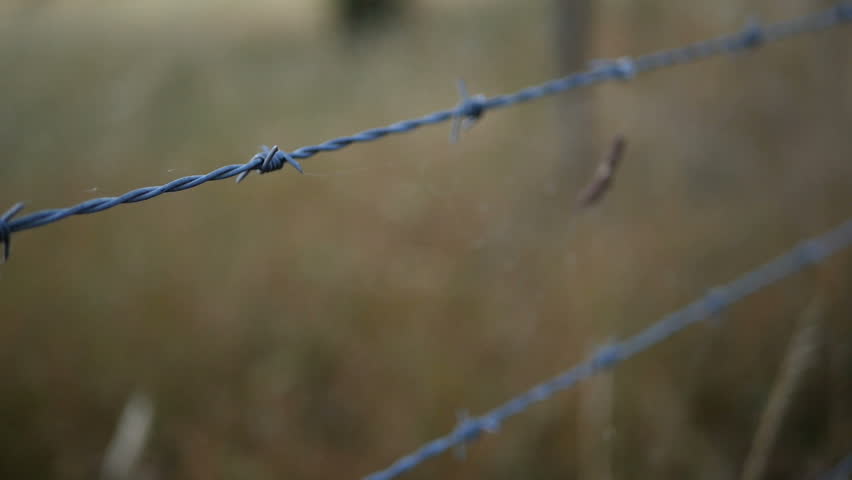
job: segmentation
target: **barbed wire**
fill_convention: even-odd
[[[718,314],[740,300],[809,266],[815,265],[839,250],[852,244],[852,217],[839,226],[824,234],[804,241],[786,253],[729,283],[712,288],[703,297],[672,313],[637,334],[622,341],[605,345],[584,362],[545,382],[535,386],[514,398],[478,417],[465,416],[450,433],[427,443],[412,453],[402,457],[386,469],[366,476],[363,480],[389,480],[450,449],[463,446],[477,439],[485,432],[496,432],[507,419],[524,411],[534,404],[544,401],[557,393],[571,388],[579,382],[600,372],[609,369],[662,342],[678,332]]]
[[[528,87],[513,93],[488,98],[483,95],[468,95],[464,82],[459,84],[462,101],[454,108],[333,139],[317,145],[301,147],[288,153],[277,146],[254,155],[247,163],[224,166],[204,175],[193,175],[180,178],[163,185],[136,189],[119,196],[90,199],[70,207],[42,210],[14,219],[23,207],[22,203],[16,204],[0,217],[0,242],[4,243],[3,261],[9,257],[11,237],[13,233],[46,225],[74,215],[97,213],[125,203],[133,203],[149,200],[165,193],[187,190],[211,181],[237,177],[238,182],[253,170],[263,173],[279,170],[288,163],[301,173],[302,167],[297,160],[311,157],[321,152],[337,151],[353,144],[374,141],[389,135],[407,133],[424,126],[455,120],[451,137],[456,140],[460,128],[471,124],[480,118],[486,111],[518,104],[554,94],[613,80],[628,80],[641,73],[756,47],[797,35],[826,29],[852,21],[852,2],[843,2],[831,8],[766,26],[753,21],[743,31],[673,49],[660,51],[635,58],[625,57],[613,60],[593,61],[589,70]]]

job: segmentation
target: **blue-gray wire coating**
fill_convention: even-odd
[[[268,160],[266,151],[256,154],[245,164],[224,166],[204,175],[193,175],[177,179],[164,185],[139,188],[116,197],[106,197],[91,199],[70,207],[41,210],[13,219],[15,206],[0,218],[0,242],[4,243],[7,252],[12,233],[43,226],[75,215],[97,213],[121,204],[145,201],[166,193],[183,191],[214,180],[221,180],[237,176],[241,179],[253,169],[264,173],[280,168],[289,163],[301,172],[301,167],[297,160],[311,157],[321,152],[337,151],[353,144],[374,141],[389,135],[405,133],[424,126],[437,124],[453,119],[464,118],[474,121],[487,111],[509,106],[578,88],[614,80],[628,80],[640,73],[704,59],[714,56],[753,48],[794,36],[826,29],[852,21],[852,2],[842,2],[834,7],[786,21],[763,26],[753,21],[740,32],[672,49],[660,51],[635,58],[623,57],[615,60],[593,62],[591,69],[508,94],[488,98],[480,95],[465,97],[457,107],[428,114],[418,118],[401,121],[393,124],[330,140],[317,145],[301,147],[291,152],[281,150]]]
[[[412,469],[428,459],[449,450],[476,440],[485,432],[496,432],[507,419],[524,411],[534,404],[544,401],[557,393],[571,388],[581,381],[616,365],[659,344],[682,330],[715,316],[740,300],[810,266],[820,263],[831,255],[852,244],[852,218],[825,234],[804,241],[786,253],[724,285],[709,289],[705,295],[679,310],[669,314],[637,334],[622,341],[605,345],[585,361],[559,375],[532,388],[478,417],[465,416],[450,433],[427,443],[413,452],[398,459],[386,469],[367,476],[363,480],[390,480]]]

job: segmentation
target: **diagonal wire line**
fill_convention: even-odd
[[[427,443],[412,453],[398,459],[386,469],[367,476],[363,480],[388,480],[414,468],[426,460],[450,449],[462,446],[477,439],[485,432],[496,432],[505,420],[528,409],[532,405],[548,399],[558,392],[572,388],[579,382],[630,358],[657,345],[680,331],[716,315],[742,299],[807,267],[815,265],[840,250],[852,244],[852,217],[829,232],[802,242],[792,249],[771,261],[727,284],[712,288],[702,297],[679,310],[669,314],[639,333],[622,341],[609,344],[602,347],[585,361],[559,375],[532,388],[478,417],[466,417],[449,433]],[[846,469],[852,469],[852,465],[847,465]]]
[[[740,32],[638,57],[594,62],[591,69],[520,90],[514,93],[489,98],[479,95],[464,97],[457,107],[330,140],[317,145],[301,147],[291,152],[266,150],[252,157],[247,163],[224,166],[204,175],[194,175],[180,178],[163,185],[136,189],[119,196],[91,199],[70,207],[41,210],[12,220],[21,206],[17,204],[0,217],[0,242],[4,243],[7,257],[11,233],[47,225],[73,215],[97,213],[121,204],[145,201],[166,193],[186,190],[214,180],[221,180],[237,176],[241,179],[247,173],[255,169],[263,173],[282,168],[286,162],[301,170],[297,160],[311,157],[321,152],[336,151],[353,144],[374,141],[388,135],[406,133],[421,127],[461,118],[474,121],[486,111],[509,106],[574,89],[614,80],[629,80],[639,73],[670,67],[719,55],[744,50],[798,35],[831,28],[852,21],[852,2],[842,2],[831,8],[766,26],[754,22]]]
[[[831,470],[819,478],[822,480],[848,480],[852,475],[852,452],[844,458]]]

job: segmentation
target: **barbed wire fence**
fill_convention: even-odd
[[[165,193],[184,191],[211,181],[236,177],[239,183],[250,172],[256,170],[262,174],[282,169],[287,163],[300,172],[304,170],[298,160],[309,158],[321,152],[337,151],[353,144],[375,141],[389,135],[407,133],[421,127],[453,120],[452,140],[456,139],[460,128],[476,122],[487,111],[510,106],[567,91],[615,80],[629,80],[642,73],[754,48],[788,38],[831,28],[852,22],[852,3],[842,2],[834,7],[790,20],[764,26],[753,20],[742,31],[677,48],[659,51],[634,58],[624,57],[613,60],[600,60],[592,62],[589,70],[521,89],[514,93],[488,97],[481,95],[469,95],[463,82],[459,84],[461,102],[454,108],[436,112],[347,136],[336,138],[317,145],[307,146],[288,152],[276,146],[255,154],[247,163],[224,166],[204,175],[193,175],[180,178],[163,185],[136,189],[119,196],[90,199],[70,207],[43,210],[13,219],[23,208],[23,203],[16,203],[0,217],[0,240],[4,245],[3,260],[9,259],[11,234],[56,222],[74,215],[97,213],[125,203],[134,203],[149,200]]]
[[[852,218],[822,235],[804,241],[786,253],[727,284],[711,288],[706,295],[678,310],[667,315],[639,333],[622,341],[605,345],[584,362],[545,382],[537,385],[482,415],[463,419],[451,432],[424,445],[412,453],[399,459],[386,469],[367,476],[364,480],[388,480],[414,468],[426,460],[456,447],[462,446],[481,437],[484,432],[496,433],[507,419],[524,411],[533,405],[548,399],[558,392],[572,388],[582,380],[609,369],[655,346],[681,331],[715,316],[739,301],[793,274],[818,263],[852,243]]]
[[[338,151],[353,144],[374,141],[390,135],[407,133],[424,126],[452,121],[451,141],[456,141],[461,131],[481,118],[485,112],[608,81],[627,81],[642,73],[755,48],[788,38],[852,23],[852,2],[843,2],[831,8],[781,22],[763,25],[754,20],[739,32],[672,49],[663,50],[634,58],[627,57],[592,62],[588,70],[522,89],[514,93],[495,96],[469,95],[464,81],[458,82],[461,100],[456,107],[330,140],[316,145],[303,147],[287,152],[275,146],[256,154],[246,163],[223,166],[207,174],[182,177],[163,185],[136,189],[119,196],[91,199],[69,207],[42,210],[14,219],[25,205],[18,202],[0,216],[0,240],[4,245],[2,260],[8,260],[12,234],[50,224],[75,215],[97,213],[125,203],[134,203],[152,199],[163,194],[191,189],[211,181],[235,177],[238,183],[254,170],[262,174],[278,170],[289,164],[301,174],[304,170],[299,161],[324,152]],[[633,336],[601,347],[585,361],[549,380],[537,385],[480,416],[464,417],[451,432],[427,443],[413,452],[398,459],[387,468],[366,476],[364,480],[389,480],[450,449],[462,447],[488,433],[497,433],[506,420],[600,372],[608,370],[659,344],[679,332],[713,317],[743,299],[806,268],[813,266],[852,244],[852,218],[828,232],[804,241],[786,253],[729,283],[710,289],[705,296],[670,314]],[[852,453],[822,478],[831,480],[848,477],[852,472]]]

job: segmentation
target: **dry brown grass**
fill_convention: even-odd
[[[0,270],[0,478],[92,478],[129,393],[141,388],[153,397],[158,417],[142,464],[148,478],[352,478],[386,465],[392,458],[451,428],[460,407],[477,413],[578,361],[590,344],[635,332],[659,316],[852,214],[850,34],[846,29],[567,95],[567,107],[585,105],[597,114],[588,158],[565,158],[560,146],[575,136],[556,125],[556,103],[544,101],[488,115],[456,145],[447,145],[447,129],[435,128],[306,160],[304,177],[291,171],[214,184],[15,235],[13,259]],[[100,9],[79,7],[72,16],[19,17],[0,28],[0,144],[0,204],[26,200],[31,208],[51,208],[244,161],[263,143],[293,148],[452,105],[459,75],[477,92],[497,94],[551,77],[554,70],[546,6],[499,2],[454,13],[422,7],[408,26],[354,53],[326,30],[272,28],[248,7],[172,14],[146,24],[105,21]],[[612,379],[609,447],[613,478],[737,478],[796,317],[818,286],[825,300],[826,367],[800,393],[805,408],[792,410],[771,456],[772,478],[796,478],[817,471],[851,445],[850,329],[852,256],[844,252],[812,272],[796,276],[743,302],[714,325],[699,327],[616,370]],[[526,413],[472,448],[464,464],[446,455],[408,477],[569,478],[580,475],[581,456],[577,395],[569,392]],[[701,3],[600,3],[596,39],[588,58],[635,54],[728,31],[756,11],[774,19],[798,12],[773,3],[724,1],[708,13]],[[616,183],[601,204],[577,217],[570,209],[574,198],[619,131],[631,141]]]

